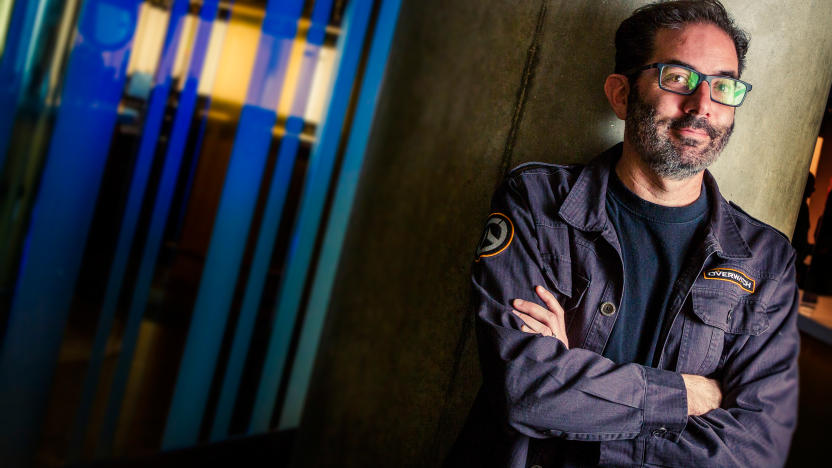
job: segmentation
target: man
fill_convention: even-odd
[[[784,464],[796,420],[798,335],[796,327],[797,291],[794,279],[794,253],[786,237],[724,200],[706,167],[717,158],[732,132],[736,107],[742,104],[752,86],[739,80],[749,42],[717,0],[688,0],[647,5],[622,23],[616,35],[616,68],[603,87],[612,109],[625,123],[625,140],[583,167],[531,164],[515,169],[496,193],[472,273],[477,329],[484,386],[451,458],[470,465],[531,466],[593,466],[597,465],[769,467]]]

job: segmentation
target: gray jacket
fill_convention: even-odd
[[[619,144],[585,166],[525,165],[513,171],[492,199],[492,214],[472,271],[474,305],[484,387],[470,418],[481,434],[488,427],[491,435],[461,437],[490,464],[506,466],[579,466],[583,464],[653,466],[783,466],[796,422],[799,335],[796,326],[798,299],[792,246],[781,233],[741,211],[722,197],[712,176],[706,170],[705,183],[711,205],[703,240],[691,250],[672,294],[654,365],[617,364],[600,355],[615,323],[625,281],[618,238],[605,212],[607,176],[622,152]],[[511,300],[518,298],[541,303],[532,289],[539,284],[553,292],[565,310],[570,350],[555,338],[520,332],[521,321],[511,313]],[[723,392],[722,407],[699,417],[687,417],[686,392],[681,373],[704,375],[718,380]]]

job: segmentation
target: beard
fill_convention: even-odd
[[[644,162],[659,176],[675,180],[685,179],[702,171],[713,163],[727,144],[734,127],[733,122],[728,127],[716,127],[710,124],[707,118],[687,114],[679,118],[659,118],[655,107],[643,101],[638,93],[637,86],[632,86],[628,100],[629,104],[625,122],[625,132],[628,139],[632,143]],[[669,130],[688,128],[705,130],[710,139],[701,149],[697,147],[702,144],[699,140],[683,137],[676,141],[670,140]],[[659,129],[664,130],[660,136]]]

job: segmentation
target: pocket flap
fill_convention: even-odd
[[[543,265],[543,269],[548,275],[553,284],[554,288],[561,294],[567,297],[572,297],[572,280],[571,263],[567,260],[561,258],[555,255],[547,253],[541,254]]]
[[[573,273],[571,265],[569,261],[555,255],[542,253],[543,267],[556,291],[569,299],[561,303],[562,307],[566,310],[576,307],[585,293],[589,284],[589,280],[577,273]]]
[[[765,306],[758,301],[742,297],[738,297],[710,289],[695,289],[691,291],[692,297],[692,308],[695,315],[706,324],[720,329],[727,333],[751,335],[760,335],[769,328],[769,321],[765,311]]]

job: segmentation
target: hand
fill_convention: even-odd
[[[521,328],[523,332],[540,334],[554,337],[561,341],[568,350],[569,346],[565,326],[565,312],[553,295],[541,286],[536,286],[535,291],[542,301],[546,304],[547,308],[542,307],[536,303],[519,299],[515,299],[512,304],[515,309],[512,312],[521,319],[524,323]]]
[[[699,375],[682,374],[683,379],[687,390],[688,416],[699,416],[720,407],[722,396],[721,389],[716,381]]]

